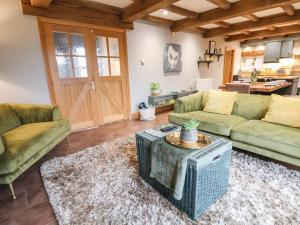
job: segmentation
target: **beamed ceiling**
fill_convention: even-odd
[[[201,34],[205,38],[210,38],[218,36],[223,36],[226,41],[250,41],[268,38],[291,35],[300,34],[300,0],[21,0],[22,4],[23,14],[70,20],[87,23],[124,29],[133,29],[133,22],[137,20],[143,20],[168,26],[172,32],[191,32]]]

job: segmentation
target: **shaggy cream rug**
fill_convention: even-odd
[[[228,192],[205,212],[197,221],[192,221],[183,213],[173,206],[139,177],[134,137],[129,137],[98,145],[65,157],[55,158],[44,163],[41,168],[41,172],[45,186],[58,221],[62,225],[120,225],[124,224],[137,225],[159,225],[196,224],[207,225],[212,224],[225,225],[300,225],[300,172],[294,171],[273,163],[263,161],[235,151],[233,154]]]

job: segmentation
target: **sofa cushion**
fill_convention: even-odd
[[[198,92],[196,93],[182,97],[176,100],[174,107],[174,112],[179,113],[189,112],[201,110],[205,107],[204,106],[202,103],[202,97],[203,93],[202,92]]]
[[[284,97],[277,95],[272,95],[272,100],[267,113],[264,119],[263,120],[267,122],[275,123],[292,127],[300,128],[300,99],[298,98]]]
[[[259,147],[269,149],[277,152],[295,157],[300,158],[300,129],[266,122],[258,120],[252,120],[247,122],[240,124],[232,129],[231,134],[231,140],[237,141],[245,143]]]
[[[11,107],[5,104],[1,104],[0,107],[0,135],[21,125],[21,122],[16,114],[11,108]]]
[[[171,113],[169,116],[169,121],[181,125],[188,120],[193,119],[194,119],[200,122],[199,129],[205,131],[225,136],[230,136],[230,132],[233,127],[237,125],[246,121],[248,121],[246,119],[238,116],[232,115],[227,115],[217,114],[200,111],[194,111],[196,112],[180,113]]]
[[[230,115],[232,112],[232,111],[235,101],[237,94],[237,92],[226,92],[220,91],[210,90],[208,95],[208,99],[203,110],[203,111],[208,112],[222,114],[226,115]]]
[[[70,125],[68,121],[64,120],[59,121],[47,122],[28,124],[20,126],[13,130],[7,132],[2,135],[3,142],[5,146],[6,150],[0,157],[0,174],[5,174],[14,172],[18,167],[28,160],[34,155],[52,142],[62,134],[70,129]]]

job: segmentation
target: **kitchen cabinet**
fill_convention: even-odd
[[[280,41],[276,41],[274,42],[269,42],[265,44],[265,50],[264,63],[278,63],[280,59],[281,54],[281,50],[282,42]]]
[[[283,41],[282,43],[281,52],[281,56],[279,57],[284,58],[291,58],[293,56],[293,52],[294,42],[293,40],[286,40],[288,41]]]

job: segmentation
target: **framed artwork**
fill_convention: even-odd
[[[164,73],[179,72],[183,71],[182,70],[182,56],[181,45],[177,44],[175,44],[167,43],[165,48],[164,51]]]
[[[216,42],[214,41],[209,41],[209,53],[212,54],[215,52],[216,46]]]

